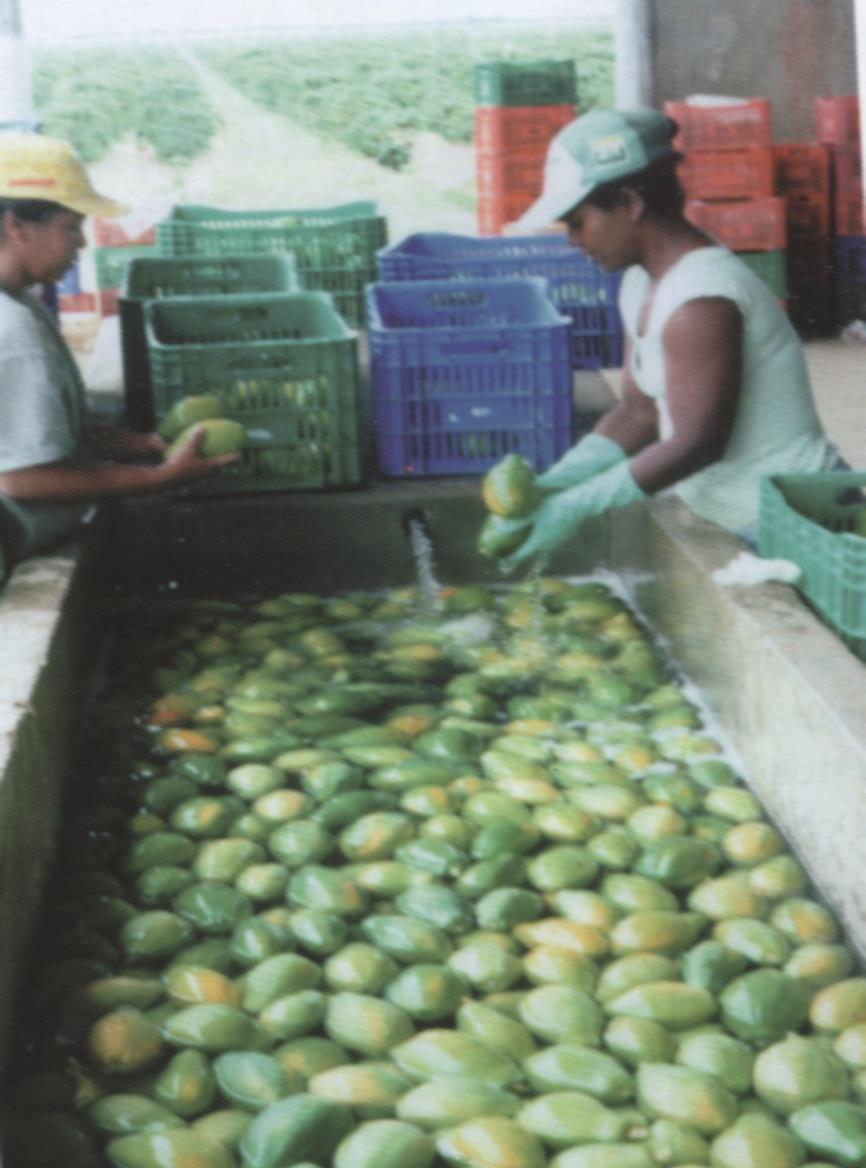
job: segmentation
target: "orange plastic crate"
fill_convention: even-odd
[[[844,95],[840,96],[818,96],[815,101],[816,138],[820,142],[840,146],[850,145],[859,140],[860,129],[859,114],[859,100],[857,95]]]
[[[718,200],[763,198],[774,194],[774,167],[772,150],[768,147],[754,147],[737,150],[718,151],[702,150],[690,151],[677,169],[688,199]]]
[[[479,196],[477,203],[477,216],[479,235],[500,235],[505,225],[514,222],[530,207],[537,197],[537,193],[501,193]]]
[[[697,226],[734,251],[763,251],[786,247],[786,205],[784,199],[774,196],[760,199],[721,202],[697,200],[688,201],[685,209],[687,217]]]
[[[679,131],[673,142],[677,150],[686,152],[697,149],[707,150],[736,149],[752,146],[768,146],[771,141],[770,103],[767,99],[755,98],[727,106],[696,106],[684,101],[670,101],[664,103],[664,112],[678,123]]]
[[[519,194],[528,194],[538,198],[542,189],[546,147],[529,150],[489,154],[480,152],[476,157],[477,188],[480,197]]]
[[[476,107],[474,119],[474,141],[477,151],[488,153],[546,147],[557,132],[576,117],[575,105],[557,105],[520,107]]]

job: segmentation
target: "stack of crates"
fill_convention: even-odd
[[[786,201],[788,309],[793,324],[802,336],[822,336],[832,332],[834,321],[834,287],[831,250],[832,218],[830,151],[825,144],[815,141],[780,143],[773,145],[776,193]]]
[[[557,309],[571,320],[571,363],[576,370],[620,367],[623,357],[623,329],[617,303],[621,274],[606,272],[579,250],[569,245],[564,236],[552,234],[518,237],[473,237],[444,233],[418,233],[410,236],[378,253],[379,276],[382,281],[524,277],[542,277],[548,282],[551,297]]]
[[[217,394],[225,416],[244,425],[247,436],[241,462],[214,475],[192,481],[183,491],[200,496],[355,485],[361,481],[360,430],[360,385],[356,333],[351,332],[326,293],[290,292],[145,299],[142,307],[155,419],[160,420],[178,401],[191,394]]]
[[[480,475],[509,453],[521,454],[537,471],[553,463],[572,443],[572,408],[569,319],[557,313],[544,280],[529,278],[426,280],[372,284],[367,293],[373,417],[379,468],[383,475],[394,477]]]
[[[287,292],[300,289],[293,255],[275,254],[175,258],[152,256],[134,258],[128,263],[124,284],[118,300],[126,421],[136,430],[151,431],[158,421],[151,382],[143,306],[150,301],[167,298]]]
[[[364,322],[364,287],[376,279],[376,252],[387,243],[386,222],[375,202],[361,201],[331,207],[307,210],[235,211],[192,205],[176,206],[171,215],[157,226],[157,241],[160,254],[173,257],[213,257],[266,252],[288,252],[294,255],[302,286],[307,289],[327,292],[332,296],[337,309],[349,325],[356,328]]]
[[[687,198],[685,213],[689,220],[735,252],[767,282],[781,302],[786,299],[786,225],[785,201],[774,194],[774,168],[769,101],[758,98],[719,105],[677,101],[665,102],[664,111],[677,122],[679,129],[673,145],[685,156],[680,171]]]
[[[852,320],[866,319],[866,222],[864,218],[863,185],[859,109],[859,98],[855,95],[817,97],[815,109],[817,138],[830,150],[833,184],[834,256],[836,291],[836,324],[842,328]]]
[[[117,301],[124,283],[127,265],[133,260],[156,253],[156,227],[152,225],[136,230],[128,230],[119,221],[94,218],[91,225],[91,232],[93,244],[92,259],[95,277],[95,297],[97,310],[102,317],[114,315],[118,312]]]
[[[531,62],[484,61],[475,66],[474,77],[476,105],[474,127],[476,156],[478,229],[481,235],[500,235],[505,225],[518,219],[540,195],[547,149],[552,137],[576,116],[576,87],[575,68],[573,60],[540,60]]]

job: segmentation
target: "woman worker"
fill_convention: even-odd
[[[588,435],[537,480],[547,496],[530,518],[531,530],[522,545],[504,563],[509,567],[546,554],[572,536],[584,520],[671,487],[694,512],[755,543],[761,477],[772,473],[817,471],[840,465],[838,453],[826,438],[817,417],[800,340],[768,286],[735,256],[683,218],[684,195],[676,174],[675,123],[654,109],[632,111],[593,110],[562,129],[549,147],[542,195],[519,222],[528,230],[561,220],[571,241],[607,271],[626,269],[619,296],[626,340],[621,398]]]
[[[198,452],[201,431],[165,461],[158,460],[165,446],[158,435],[138,433],[89,421],[83,387],[77,366],[53,319],[32,290],[33,286],[57,281],[70,266],[84,243],[82,224],[86,215],[117,217],[126,208],[96,193],[79,158],[66,143],[39,134],[0,133],[0,541],[7,563],[43,549],[78,526],[93,500],[152,491],[212,472],[236,460],[235,455],[204,459]]]

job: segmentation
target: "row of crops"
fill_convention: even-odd
[[[585,107],[611,99],[613,56],[611,35],[584,29],[521,30],[517,47],[507,29],[424,31],[345,38],[294,38],[285,40],[216,42],[195,47],[202,61],[259,105],[398,171],[410,161],[414,134],[433,130],[454,143],[471,141],[474,99],[472,71],[476,61],[493,58],[532,59],[573,56],[577,62],[580,100]],[[47,132],[70,140],[88,163],[99,160],[115,143],[132,137],[153,150],[158,160],[182,166],[206,152],[221,123],[189,56],[169,47],[114,47],[41,52],[34,61],[34,101]]]

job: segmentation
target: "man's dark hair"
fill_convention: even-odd
[[[642,170],[599,186],[583,201],[584,205],[590,204],[606,211],[613,209],[621,202],[623,189],[629,189],[638,193],[648,212],[675,218],[682,213],[685,203],[685,194],[677,172],[677,165],[683,156],[676,154],[653,163]]]
[[[69,209],[60,204],[49,200],[27,199],[18,199],[6,197],[0,197],[0,217],[10,210],[17,219],[27,222],[38,223],[47,222],[59,213]]]

